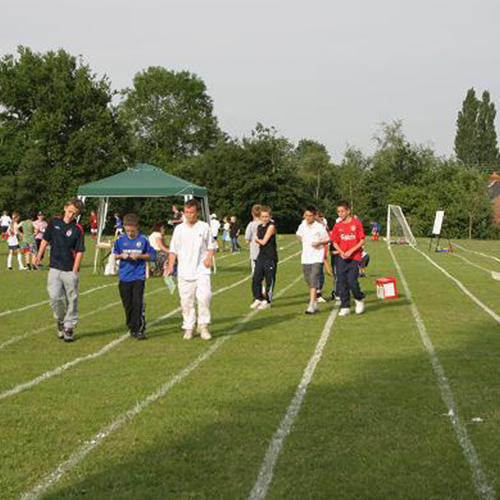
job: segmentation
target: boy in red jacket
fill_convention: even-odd
[[[355,310],[356,314],[361,314],[364,310],[364,295],[360,288],[358,280],[359,274],[359,262],[362,258],[362,249],[365,242],[365,234],[361,223],[358,219],[351,216],[350,206],[347,201],[339,201],[337,208],[337,213],[340,219],[335,226],[331,234],[331,238],[334,246],[338,253],[337,264],[338,281],[341,303],[341,308],[338,316],[347,316],[350,312],[350,294],[354,295],[355,303]]]

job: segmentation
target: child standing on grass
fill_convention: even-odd
[[[174,272],[174,265],[177,259],[178,265],[178,287],[181,304],[183,320],[184,340],[190,340],[194,337],[196,323],[198,327],[197,332],[203,340],[210,340],[212,336],[207,327],[211,322],[211,282],[210,278],[215,249],[214,242],[210,225],[198,219],[200,206],[197,200],[193,199],[186,202],[184,206],[184,221],[175,227],[170,244],[169,262],[165,270],[165,276],[171,276]],[[198,316],[196,312],[196,302],[198,306]]]
[[[66,342],[74,341],[73,331],[78,321],[78,291],[80,267],[85,249],[84,240],[84,231],[81,225],[75,221],[83,209],[83,202],[77,198],[71,198],[65,204],[63,217],[56,217],[50,220],[43,236],[43,240],[34,261],[35,267],[39,265],[49,243],[51,247],[47,287],[49,294],[50,304],[57,322],[58,337]]]
[[[362,249],[365,243],[365,236],[362,224],[358,219],[351,216],[350,204],[346,201],[339,201],[337,208],[337,213],[340,219],[336,224],[332,232],[332,240],[335,248],[338,254],[336,261],[337,274],[341,303],[341,308],[338,316],[347,316],[350,312],[350,294],[354,295],[355,303],[355,310],[356,314],[361,314],[364,310],[364,295],[359,286],[359,263],[362,258]]]
[[[313,206],[307,206],[304,212],[303,220],[296,233],[297,237],[302,243],[302,250],[301,261],[305,280],[309,288],[309,305],[305,312],[307,314],[315,314],[318,310],[318,293],[321,283],[321,276],[323,269],[325,246],[329,241],[328,233],[324,225],[316,220],[317,216],[317,209]]]
[[[145,339],[146,325],[144,307],[144,296],[146,273],[146,262],[156,258],[156,254],[147,237],[139,233],[139,217],[134,214],[126,214],[123,220],[125,233],[118,238],[114,245],[113,252],[119,262],[119,290],[126,317],[126,322],[130,335],[139,340]]]
[[[249,247],[250,258],[251,268],[251,273],[253,276],[256,262],[260,249],[260,247],[256,241],[257,235],[257,229],[260,224],[261,205],[257,204],[253,205],[251,210],[252,220],[247,226],[245,232],[245,239]]]
[[[25,257],[26,265],[29,270],[36,270],[39,268],[34,264],[34,260],[38,250],[36,245],[35,234],[35,228],[32,219],[28,216],[20,225],[20,230],[22,234],[22,246],[24,253]]]
[[[272,213],[270,207],[262,206],[260,216],[260,223],[257,228],[257,236],[255,241],[259,246],[259,253],[256,262],[252,283],[252,291],[254,300],[250,307],[253,309],[265,310],[271,306],[276,279],[276,275],[278,260],[276,237],[277,233],[275,223],[272,219]],[[264,279],[266,284],[264,295],[262,286]]]
[[[19,231],[19,223],[20,217],[18,212],[13,212],[11,222],[6,233],[9,251],[7,263],[8,269],[13,270],[12,263],[14,255],[17,255],[19,270],[26,270],[23,264],[22,260],[22,256],[20,252]]]

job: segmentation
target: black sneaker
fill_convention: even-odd
[[[136,334],[134,332],[130,331],[129,332],[130,337],[135,338],[136,336]]]
[[[72,328],[64,328],[63,333],[63,338],[65,342],[72,342],[74,341],[73,330]]]
[[[62,322],[57,322],[57,334],[59,339],[63,339],[64,337],[64,323]]]

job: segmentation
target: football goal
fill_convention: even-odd
[[[417,244],[416,240],[400,206],[396,205],[388,205],[387,226],[387,244],[407,244],[413,246]]]

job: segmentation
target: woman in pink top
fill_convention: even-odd
[[[37,215],[37,218],[33,223],[35,231],[35,237],[37,248],[37,252],[40,248],[40,247],[43,237],[44,234],[48,224],[45,220],[44,214],[40,211]],[[42,258],[43,260],[43,255]]]

